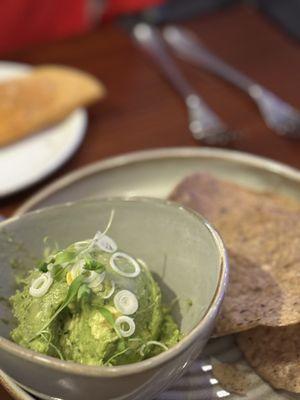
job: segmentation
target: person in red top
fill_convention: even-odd
[[[141,11],[152,6],[162,3],[163,0],[1,0],[0,5],[0,54],[2,54],[19,49],[31,44],[40,43],[83,33],[92,28],[102,20],[106,20],[111,19],[121,14]]]

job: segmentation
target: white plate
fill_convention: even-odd
[[[87,124],[87,112],[83,109],[77,109],[60,123],[51,128],[7,146],[0,148],[0,197],[8,196],[29,186],[39,181],[43,178],[49,175],[70,158],[77,149],[81,143],[85,133]],[[31,69],[29,65],[7,62],[0,62],[0,81],[3,80],[27,74]]]

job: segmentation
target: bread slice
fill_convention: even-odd
[[[103,97],[105,93],[103,85],[94,77],[84,72],[69,67],[50,65],[33,68],[33,72],[25,76],[13,79],[0,83],[0,146],[3,146],[46,128],[60,121],[75,109],[81,106],[85,106]]]

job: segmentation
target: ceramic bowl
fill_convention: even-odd
[[[113,198],[109,199],[94,199],[51,207],[4,221],[0,225],[0,271],[1,275],[0,304],[0,368],[24,388],[44,399],[84,400],[88,399],[117,400],[151,399],[179,377],[202,350],[212,331],[224,294],[227,282],[228,268],[224,247],[220,238],[208,222],[199,215],[177,204],[165,201],[143,198],[134,198],[128,199]],[[55,240],[61,249],[73,242],[92,237],[96,231],[105,228],[112,209],[115,209],[115,216],[109,233],[117,242],[120,248],[146,261],[162,289],[164,302],[168,304],[173,299],[179,299],[173,313],[185,336],[176,346],[157,356],[135,364],[113,367],[86,366],[49,357],[21,347],[10,340],[9,335],[13,322],[9,305],[6,300],[16,290],[15,277],[21,265],[22,270],[33,268],[36,259],[41,258],[45,246],[44,241],[45,237]]]

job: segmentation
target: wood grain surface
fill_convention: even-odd
[[[85,141],[79,150],[65,166],[45,181],[17,195],[0,201],[0,213],[6,216],[11,215],[18,206],[39,189],[66,173],[94,161],[125,152],[144,149],[174,146],[201,146],[191,136],[187,128],[187,117],[184,106],[173,90],[147,58],[142,55],[132,42],[125,31],[117,25],[106,25],[87,35],[51,44],[42,45],[12,55],[6,59],[33,64],[56,63],[68,65],[80,68],[95,75],[103,81],[109,92],[106,100],[90,108],[88,132]],[[195,31],[207,46],[233,65],[246,73],[300,109],[300,57],[299,44],[258,12],[246,6],[237,6],[212,15],[199,18],[183,24]],[[232,128],[240,133],[240,137],[231,148],[272,158],[296,167],[300,168],[300,142],[280,137],[266,127],[253,103],[242,93],[216,77],[189,65],[179,62],[192,83],[199,91],[209,104]],[[12,398],[0,387],[0,400],[11,400]]]

